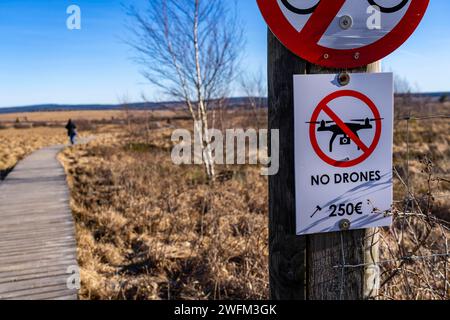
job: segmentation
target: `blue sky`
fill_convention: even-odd
[[[1,0],[0,5],[0,107],[48,103],[116,103],[125,96],[130,100],[139,101],[143,92],[150,99],[161,99],[157,92],[148,85],[139,73],[139,67],[132,61],[133,51],[121,40],[127,36],[126,21],[127,17],[121,4],[143,4],[146,0]],[[450,9],[450,0],[432,0],[426,16],[416,33],[396,52],[383,61],[383,68],[407,78],[422,91],[450,91],[450,20],[448,16]],[[266,69],[266,27],[258,11],[255,0],[238,0],[241,18],[245,23],[247,45],[244,55],[243,65],[252,72]],[[82,29],[70,31],[66,27],[66,8],[72,4],[80,5],[82,12]]]

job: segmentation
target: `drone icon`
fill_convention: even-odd
[[[333,132],[329,145],[329,151],[333,153],[333,146],[335,141],[338,136],[343,135],[340,139],[340,145],[350,145],[352,141],[342,128],[333,121],[329,121],[321,120],[323,121],[311,122],[307,122],[305,123],[320,125],[316,132]],[[350,123],[344,123],[359,139],[358,131],[363,130],[368,130],[373,129],[373,125],[370,123],[377,121],[381,121],[385,118],[376,118],[374,119],[367,118],[363,119],[352,119]],[[358,150],[362,149],[358,145]],[[326,126],[329,124],[333,124],[334,125]]]

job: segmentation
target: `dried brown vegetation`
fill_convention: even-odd
[[[202,166],[174,166],[170,159],[170,132],[159,130],[152,133],[150,143],[120,135],[116,135],[94,141],[88,145],[67,149],[61,156],[67,170],[72,191],[72,207],[77,227],[78,253],[82,279],[81,299],[230,299],[234,298],[249,299],[267,298],[268,292],[267,267],[267,191],[266,180],[260,177],[257,168],[233,168],[222,172],[220,183],[209,185]]]
[[[79,260],[82,280],[81,299],[253,299],[268,298],[268,280],[267,179],[260,176],[257,167],[219,167],[218,181],[210,185],[202,166],[174,166],[170,159],[171,144],[170,139],[171,127],[191,128],[190,122],[179,118],[157,120],[136,115],[130,122],[98,125],[96,129],[99,138],[87,144],[66,149],[60,156],[65,166],[72,194],[71,204],[76,222]],[[448,158],[449,154],[449,121],[442,119],[396,121],[394,158],[395,168],[395,222],[392,228],[381,230],[381,259],[382,283],[380,299],[449,299],[448,246],[450,210]],[[29,134],[36,137],[38,128],[18,130],[0,130],[0,138],[16,133],[7,145],[11,150],[7,154],[26,154],[41,144],[30,144]],[[232,110],[224,112],[219,110],[211,117],[219,128],[252,126],[251,111]],[[0,162],[16,163],[4,154],[0,153]],[[412,109],[421,115],[422,109]],[[61,139],[66,139],[62,131]]]
[[[397,101],[394,143],[394,226],[381,232],[381,262],[382,280],[381,297],[385,299],[450,299],[449,253],[448,240],[450,236],[450,186],[449,181],[450,133],[450,105],[445,103],[438,104],[419,100],[408,101],[408,97]]]
[[[432,160],[425,156],[420,159],[421,174],[425,175],[421,182],[425,185],[423,191],[415,192],[411,191],[410,184],[404,181],[396,170],[397,180],[402,186],[406,194],[402,201],[396,203],[393,210],[394,222],[392,227],[381,231],[381,260],[380,265],[382,273],[381,297],[387,299],[401,299],[410,300],[439,299],[448,300],[450,296],[450,278],[448,265],[450,254],[448,243],[450,236],[450,223],[449,198],[436,199],[435,195],[441,187],[442,181],[436,174],[436,168]]]
[[[17,162],[24,158],[28,154],[40,148],[51,145],[59,144],[67,142],[67,136],[63,128],[44,128],[22,129],[9,128],[7,129],[0,130],[0,172],[9,170],[15,166]]]
[[[450,176],[449,157],[450,159],[450,119],[436,119],[414,120],[403,120],[398,122],[394,142],[394,164],[399,174],[409,186],[409,190],[414,194],[423,195],[427,193],[429,187],[427,183],[427,172],[424,171],[422,161],[426,158],[430,160],[433,164],[433,174],[436,179],[443,179],[436,187],[433,191],[433,195],[438,206],[434,209],[433,213],[439,216],[443,217],[447,215],[446,219],[450,220],[449,211],[450,213],[450,184],[445,182],[444,179],[449,180]],[[407,192],[401,185],[400,180],[396,180],[395,196],[396,200],[401,201]]]
[[[68,119],[72,119],[76,121],[80,120],[99,121],[110,121],[116,119],[120,119],[124,117],[124,110],[100,110],[96,111],[92,110],[86,110],[84,111],[60,111],[38,112],[21,113],[1,114],[0,116],[0,120],[3,124],[14,123],[18,120],[19,122],[32,123],[65,123]],[[174,116],[175,112],[168,110],[157,110],[150,113],[160,117],[166,116]],[[150,112],[139,110],[132,110],[133,117],[140,118],[144,117]]]

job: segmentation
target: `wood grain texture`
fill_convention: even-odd
[[[298,58],[284,47],[269,31],[268,44],[269,48],[268,57],[268,85],[269,129],[279,129],[280,142],[279,146],[280,166],[278,174],[269,177],[269,242],[270,258],[269,262],[270,294],[272,299],[306,299],[305,279],[306,275],[306,237],[296,237],[295,198],[294,157],[293,74],[305,74],[307,66],[306,62]]]
[[[77,290],[67,288],[67,281],[70,275],[68,267],[77,267],[74,224],[69,204],[69,193],[63,168],[56,159],[57,154],[63,146],[56,146],[37,151],[24,160],[20,162],[4,181],[0,183],[0,299],[25,299],[29,300],[44,299],[77,299]]]
[[[359,264],[364,262],[364,247],[365,231],[362,230],[305,236],[296,236],[295,191],[294,170],[294,127],[293,74],[302,74],[336,73],[340,70],[332,70],[313,65],[297,57],[282,45],[272,33],[268,30],[268,87],[269,129],[280,129],[280,169],[278,174],[269,178],[269,240],[270,260],[269,264],[270,280],[270,293],[272,299],[327,300],[350,299],[363,299],[364,283],[364,268],[345,269],[343,273],[341,268],[335,268],[344,262],[348,264]],[[369,68],[365,67],[346,71],[353,72],[365,72]]]

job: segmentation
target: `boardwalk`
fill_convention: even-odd
[[[67,282],[71,275],[67,270],[76,269],[76,246],[73,221],[69,205],[69,194],[63,169],[55,157],[61,148],[57,146],[39,150],[18,164],[5,181],[0,182],[0,299],[77,299],[77,290],[68,289]]]

